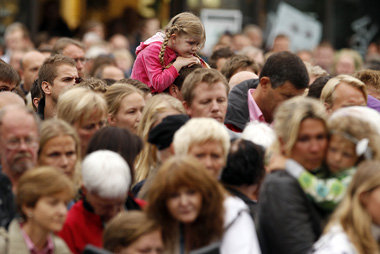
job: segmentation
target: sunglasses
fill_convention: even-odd
[[[80,77],[77,78],[75,78],[75,84],[78,84],[84,80]]]

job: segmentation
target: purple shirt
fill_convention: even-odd
[[[248,92],[248,106],[250,121],[258,120],[260,122],[266,122],[264,118],[263,114],[258,106],[255,101],[252,95],[256,89],[249,89]]]
[[[367,105],[368,107],[373,109],[379,112],[380,112],[380,100],[379,100],[374,97],[370,95],[368,95],[367,100]]]
[[[52,239],[50,235],[48,237],[46,246],[41,250],[39,251],[34,244],[30,238],[23,229],[21,224],[21,229],[22,235],[24,239],[28,249],[29,249],[31,254],[53,254],[54,252],[54,245]]]

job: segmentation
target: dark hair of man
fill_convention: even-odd
[[[39,100],[42,96],[42,93],[38,85],[38,79],[36,79],[33,83],[30,91],[31,95],[32,102],[34,98],[39,98]],[[34,105],[33,103],[32,104],[34,109],[37,110]]]
[[[179,75],[177,77],[173,82],[174,85],[178,87],[179,90],[181,90],[183,83],[185,79],[190,73],[196,69],[201,68],[202,68],[202,65],[198,64],[195,64],[188,67],[184,67],[179,71]],[[169,87],[162,92],[166,93],[169,93],[169,89],[170,89]]]
[[[113,151],[121,155],[125,160],[128,164],[131,170],[132,177],[133,177],[134,167],[134,162],[137,155],[139,154],[143,147],[143,143],[140,137],[132,133],[126,129],[115,127],[108,126],[101,129],[94,134],[90,141],[87,149],[86,154],[89,154],[95,151],[100,150],[108,150]]]
[[[263,178],[265,174],[264,161],[264,150],[262,146],[257,145],[250,141],[242,139],[238,139],[233,142],[231,146],[230,151],[227,158],[227,163],[226,167],[222,171],[221,179],[222,183],[233,186],[252,185],[260,183]]]
[[[328,80],[332,78],[331,76],[324,76],[316,79],[309,87],[307,97],[311,97],[313,98],[320,99],[321,94],[322,90],[328,81]]]
[[[273,89],[283,85],[287,81],[293,84],[296,89],[303,89],[308,87],[309,79],[308,73],[304,63],[302,61],[298,56],[292,53],[285,51],[281,52],[275,53],[268,58],[263,67],[259,77],[260,79],[263,77],[269,77],[272,85]]]
[[[14,84],[18,85],[20,81],[20,78],[16,70],[9,64],[8,64],[2,60],[0,60],[0,81],[4,83],[10,84]]]
[[[244,69],[245,70],[249,68],[256,74],[258,74],[259,70],[259,66],[255,63],[255,61],[247,56],[243,55],[235,55],[237,56],[233,56],[227,60],[223,67],[221,71],[221,72],[226,78],[228,82],[232,76],[240,69]]]
[[[236,54],[228,47],[223,47],[225,48],[221,48],[214,51],[210,57],[209,61],[210,67],[216,69],[217,67],[217,61],[222,58],[229,58],[234,56]]]
[[[66,64],[71,66],[76,67],[75,61],[72,59],[59,54],[50,57],[47,59],[45,61],[42,65],[39,71],[38,76],[38,85],[43,96],[44,94],[41,87],[42,87],[42,82],[45,81],[51,84],[53,84],[54,79],[57,77],[57,68],[62,65]]]

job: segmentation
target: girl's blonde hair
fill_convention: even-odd
[[[185,12],[178,14],[171,19],[165,29],[165,36],[161,48],[159,55],[160,62],[162,67],[166,67],[164,61],[164,56],[166,48],[170,38],[173,34],[177,35],[188,35],[194,38],[200,42],[200,47],[202,47],[206,39],[205,34],[205,30],[203,25],[200,19],[195,15],[189,12]]]
[[[170,110],[175,110],[179,113],[185,114],[185,110],[181,102],[177,99],[169,95],[163,94],[159,94],[152,97],[148,102],[144,108],[137,132],[137,133],[143,140],[144,144],[143,149],[136,159],[135,167],[136,179],[136,183],[147,178],[149,174],[151,169],[154,169],[157,165],[158,160],[156,155],[157,149],[154,145],[152,145],[147,141],[148,139],[149,132],[154,126],[158,124],[160,114],[164,113]]]
[[[84,88],[80,87],[75,87],[77,88],[72,88],[65,92],[59,97],[57,105],[57,118],[62,119],[69,123],[69,124],[73,125],[77,122],[81,124],[86,121],[93,117],[98,117],[105,116],[107,112],[107,106],[106,102],[103,97],[103,96],[89,89]],[[83,153],[86,151],[82,151]]]
[[[114,116],[118,113],[122,100],[127,96],[135,93],[139,94],[143,99],[143,94],[140,90],[133,86],[128,84],[120,83],[116,82],[116,83],[109,87],[104,96],[108,106],[108,113]]]
[[[374,129],[372,125],[364,120],[360,119],[357,117],[350,115],[345,115],[341,114],[336,116],[332,115],[335,117],[330,117],[327,122],[328,129],[331,135],[337,134],[342,136],[346,139],[355,144],[357,144],[361,139],[367,138],[369,141],[368,145],[371,150],[371,154],[373,159],[378,160],[380,159],[380,137],[376,129]],[[365,158],[360,157],[357,163],[358,163]]]
[[[333,214],[325,229],[326,233],[333,225],[340,224],[350,240],[357,250],[359,254],[376,254],[380,251],[379,246],[371,232],[372,218],[368,213],[363,203],[363,195],[367,195],[372,191],[380,187],[380,161],[367,161],[360,164],[349,186],[345,197]]]

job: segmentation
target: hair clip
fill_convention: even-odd
[[[372,151],[370,147],[368,146],[369,142],[370,141],[366,138],[362,138],[364,139],[359,140],[356,145],[356,152],[357,156],[365,156],[363,157],[367,160],[372,159]]]

